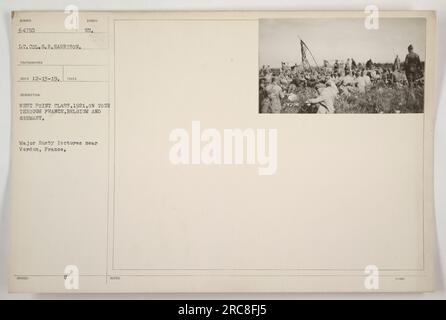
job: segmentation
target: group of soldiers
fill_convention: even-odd
[[[291,67],[283,62],[280,69],[273,69],[269,66],[262,66],[259,72],[259,107],[261,113],[281,113],[285,103],[297,103],[299,93],[304,88],[314,88],[317,92],[317,96],[306,101],[306,105],[314,105],[317,113],[335,113],[334,103],[338,95],[349,95],[355,93],[365,93],[370,87],[380,84],[384,86],[392,86],[400,88],[405,86],[412,88],[417,85],[422,85],[423,77],[423,67],[419,57],[414,51],[412,45],[410,45],[403,65],[397,55],[393,65],[385,67],[375,64],[370,60],[363,64],[355,62],[354,58],[350,58],[344,63],[337,61],[331,66],[324,60],[324,67],[304,67],[295,65]]]

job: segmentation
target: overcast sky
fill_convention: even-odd
[[[404,61],[408,45],[412,43],[415,52],[419,54],[423,62],[425,58],[425,18],[379,18],[379,30],[367,30],[364,26],[364,19],[288,19],[260,20],[259,47],[259,57],[260,65],[268,65],[279,68],[281,60],[290,64],[301,63],[301,58],[299,36],[306,43],[313,54],[318,64],[322,65],[323,60],[345,60],[353,57],[356,62],[364,62],[370,58],[375,62],[393,62],[396,54]],[[314,65],[311,56],[307,55],[310,64]]]

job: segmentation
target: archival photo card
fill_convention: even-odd
[[[259,113],[321,113],[325,114],[340,113],[424,113],[424,80],[426,52],[426,22],[424,18],[382,18],[375,24],[356,18],[328,18],[324,19],[262,19],[259,23]]]
[[[364,11],[156,12],[83,11],[70,13],[18,11],[11,14],[11,198],[11,233],[9,287],[10,292],[53,293],[207,292],[268,293],[307,292],[425,292],[435,290],[435,236],[433,189],[433,144],[434,140],[436,17],[433,11],[380,12],[379,18],[369,21]],[[261,113],[292,113],[284,116],[269,116]],[[313,116],[317,113],[344,113],[340,115]]]

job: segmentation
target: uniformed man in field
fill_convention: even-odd
[[[317,84],[316,86],[319,96],[315,98],[306,101],[307,104],[315,105],[317,108],[317,113],[324,114],[330,114],[335,112],[334,102],[338,94],[338,90],[334,82],[330,80],[327,85],[322,83]]]
[[[270,101],[270,108],[272,112],[273,113],[280,113],[282,108],[281,103],[281,99],[283,99],[285,95],[280,86],[278,77],[274,76],[272,80],[272,83],[267,85],[265,89]]]
[[[413,46],[409,44],[408,50],[408,54],[406,55],[405,62],[405,70],[406,76],[409,86],[409,87],[413,87],[413,85],[417,77],[418,72],[421,70],[421,62],[419,56],[413,50]]]
[[[394,70],[399,71],[400,71],[400,63],[401,65],[400,59],[398,55],[396,55],[396,57],[394,61],[393,68]]]

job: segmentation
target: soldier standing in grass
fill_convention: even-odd
[[[259,84],[259,92],[260,112],[262,113],[266,113],[270,112],[270,108],[271,104],[268,94],[266,90],[268,83],[264,78],[261,78]]]
[[[396,57],[394,61],[393,69],[397,71],[400,71],[400,63],[401,65],[400,59],[398,55],[396,55]]]
[[[273,77],[272,84],[267,85],[266,87],[266,91],[270,100],[271,105],[270,106],[272,113],[280,113],[282,108],[281,103],[281,99],[285,98],[284,97],[284,94],[281,87],[280,87],[278,82],[279,82],[277,77]]]
[[[404,67],[405,65],[405,71],[407,80],[410,88],[412,88],[417,76],[417,74],[421,68],[421,62],[419,56],[413,50],[413,46],[410,44],[408,48],[408,54],[406,55],[405,62]]]

